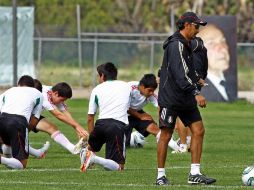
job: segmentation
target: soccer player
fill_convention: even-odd
[[[10,168],[15,169],[23,169],[27,166],[28,152],[28,128],[35,126],[38,122],[38,119],[40,116],[42,108],[42,94],[38,90],[34,88],[34,83],[33,78],[27,75],[23,75],[18,82],[18,87],[13,87],[3,93],[1,97],[1,101],[0,128],[0,136],[2,139],[3,143],[10,146],[12,150],[12,158],[7,158],[3,156],[0,156],[0,163],[5,165]]]
[[[140,134],[141,134],[145,137],[146,137],[150,134],[154,135],[156,138],[157,142],[158,142],[160,135],[160,130],[156,123],[153,119],[151,115],[145,112],[143,109],[148,103],[152,103],[156,108],[158,108],[158,104],[157,97],[154,93],[158,85],[157,82],[156,78],[154,74],[145,74],[140,81],[134,81],[128,82],[129,85],[131,89],[131,92],[130,107],[128,111],[129,117],[128,115],[129,124],[126,129],[125,131],[126,137],[126,146],[130,146],[131,133],[134,127]]]
[[[46,141],[42,148],[38,149],[33,148],[29,143],[29,154],[39,159],[41,159],[45,157],[48,150],[50,146],[50,145],[49,141]],[[11,158],[12,156],[12,151],[11,146],[9,146],[5,144],[4,145],[0,139],[0,146],[2,150],[1,151],[4,156],[8,158]],[[35,79],[34,78],[34,82],[35,88],[41,92],[42,92],[42,86],[39,80]],[[1,100],[3,97],[3,95],[1,95],[0,98]],[[0,101],[0,105],[2,105],[2,103],[4,102]]]
[[[164,50],[164,55],[160,73],[160,80],[158,100],[160,108],[160,121],[161,135],[158,143],[157,150],[158,176],[157,174],[156,185],[169,185],[169,181],[166,177],[165,170],[165,165],[167,153],[167,146],[175,127],[176,118],[179,117],[185,126],[189,126],[192,132],[191,153],[191,167],[188,179],[188,183],[193,184],[211,184],[217,181],[204,175],[200,172],[200,165],[203,141],[205,131],[200,113],[198,109],[197,104],[201,107],[206,107],[206,100],[200,93],[196,83],[200,82],[203,85],[196,74],[192,57],[192,51],[189,45],[190,42],[199,31],[200,25],[206,25],[194,12],[185,12],[177,22],[178,30],[171,36],[167,39],[163,46]]]
[[[80,154],[81,160],[81,172],[86,172],[91,164],[98,164],[102,166],[108,170],[123,170],[125,162],[125,139],[124,128],[128,123],[128,119],[127,112],[129,107],[130,93],[130,88],[126,82],[121,81],[117,80],[117,69],[113,63],[109,62],[98,66],[97,69],[100,84],[95,87],[92,91],[89,102],[88,117],[87,116],[88,129],[90,134],[88,142],[88,148],[82,149]],[[96,156],[94,152],[99,152],[105,142],[106,146],[106,158]],[[99,110],[99,115],[97,120],[94,125],[94,118],[98,108]]]
[[[85,139],[87,138],[88,134],[86,130],[76,121],[73,118],[67,108],[64,102],[68,99],[72,97],[72,90],[70,86],[66,83],[64,82],[60,82],[53,86],[42,86],[43,102],[43,110],[47,110],[52,114],[58,119],[63,122],[73,127],[78,135],[79,137],[83,137]],[[75,149],[75,145],[70,142],[65,135],[61,133],[58,129],[56,125],[46,119],[45,117],[41,116],[38,123],[33,130],[35,132],[42,131],[48,133],[55,142],[59,144],[71,153],[73,154],[77,154],[81,151]],[[39,85],[37,80],[35,83],[35,87],[39,89],[41,89],[41,85]]]

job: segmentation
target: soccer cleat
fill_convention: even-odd
[[[157,179],[156,180],[156,185],[165,186],[169,185],[169,180],[165,177],[167,176],[163,176]]]
[[[211,178],[204,176],[206,175],[199,174],[193,175],[189,174],[188,181],[189,184],[203,184],[208,185],[213,183],[216,182],[216,179]]]
[[[82,149],[80,153],[81,164],[80,171],[82,172],[86,172],[89,167],[93,164],[93,159],[95,155],[94,153],[86,148],[84,149]]]
[[[46,141],[46,142],[42,148],[40,149],[41,153],[42,154],[38,157],[36,158],[41,159],[42,159],[46,157],[47,152],[50,146],[50,142],[48,141]]]
[[[79,142],[75,145],[73,150],[73,154],[79,154],[82,148],[86,148],[88,144],[88,143],[86,140],[85,142],[83,138],[80,138]]]

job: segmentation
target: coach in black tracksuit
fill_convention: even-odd
[[[190,127],[192,133],[191,154],[192,160],[190,173],[188,179],[188,183],[194,184],[195,183],[210,184],[215,182],[216,180],[201,174],[200,169],[200,164],[202,149],[203,139],[205,131],[200,113],[198,109],[197,104],[201,107],[205,107],[206,103],[205,98],[201,95],[197,84],[203,85],[204,81],[199,79],[194,68],[192,51],[190,43],[191,41],[199,31],[199,25],[206,25],[194,12],[185,12],[178,21],[177,24],[179,30],[167,39],[164,44],[164,56],[162,65],[160,71],[160,79],[158,101],[160,108],[159,122],[160,124],[161,133],[157,148],[158,170],[158,174],[156,182],[157,185],[168,185],[169,183],[165,173],[165,165],[168,143],[171,138],[175,125],[176,118],[179,117],[184,124],[186,126]]]

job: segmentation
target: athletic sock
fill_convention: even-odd
[[[12,151],[11,146],[5,145],[7,144],[2,144],[2,151],[4,156],[8,158],[11,158],[12,156]]]
[[[51,136],[52,139],[66,149],[73,154],[74,147],[75,145],[70,142],[60,131],[55,131],[57,132],[54,132]]]
[[[170,142],[169,140],[168,146],[172,149],[176,151],[178,148],[176,140],[175,142],[174,140],[171,136]]]
[[[157,179],[161,178],[162,176],[166,176],[165,172],[165,168],[158,168],[158,172]]]
[[[3,164],[10,168],[15,169],[23,169],[23,167],[22,163],[18,160],[14,158],[10,158],[0,157],[0,161],[2,165]]]
[[[196,163],[195,164],[191,164],[191,172],[190,170],[191,175],[194,175],[201,174],[200,171],[200,164]]]
[[[120,168],[119,164],[114,161],[110,159],[107,159],[94,155],[93,161],[92,162],[96,164],[102,165],[106,170],[113,170],[111,171],[119,170],[119,166]]]
[[[158,144],[158,142],[160,137],[161,131],[160,129],[156,136],[156,140]]]
[[[29,154],[34,156],[38,158],[42,156],[44,152],[42,150],[38,149],[36,149],[32,147],[29,145]]]

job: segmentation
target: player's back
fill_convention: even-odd
[[[20,115],[26,117],[27,121],[29,122],[31,114],[34,110],[37,105],[39,107],[38,110],[35,114],[38,115],[41,110],[42,100],[42,95],[37,89],[29,87],[13,87],[1,94],[2,100],[1,98],[2,103],[1,112],[12,114]]]
[[[107,81],[100,84],[94,89],[95,101],[97,101],[97,104],[99,108],[99,119],[108,118],[112,118],[121,121],[128,124],[127,111],[129,107],[130,95],[130,88],[126,82],[115,80],[112,81]]]

